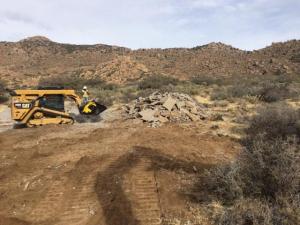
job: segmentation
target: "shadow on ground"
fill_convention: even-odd
[[[187,173],[195,173],[195,170],[199,172],[203,171],[205,169],[210,167],[210,165],[197,162],[183,161],[159,152],[160,151],[154,149],[137,146],[136,145],[131,152],[119,158],[114,162],[104,171],[98,173],[95,187],[98,199],[103,209],[103,212],[105,219],[107,225],[138,225],[140,224],[133,212],[133,209],[130,201],[122,188],[122,177],[138,164],[143,159],[151,160],[151,165],[149,169],[155,172],[162,170],[177,171],[181,170]]]

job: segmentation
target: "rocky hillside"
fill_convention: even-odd
[[[193,48],[153,49],[145,49],[133,50],[121,47],[97,44],[98,45],[76,45],[57,43],[50,40],[44,37],[32,37],[16,42],[0,42],[0,77],[5,80],[14,85],[35,85],[41,77],[70,74],[88,78],[99,77],[107,81],[120,84],[139,79],[149,75],[156,74],[168,75],[182,79],[187,79],[196,75],[206,75],[219,76],[238,75],[242,74],[249,75],[284,74],[300,74],[300,41],[295,40],[282,43],[277,43],[263,49],[256,51],[243,51],[221,43],[213,43],[206,45]]]

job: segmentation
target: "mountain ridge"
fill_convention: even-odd
[[[0,77],[12,85],[33,85],[38,83],[39,79],[46,77],[57,75],[71,75],[83,77],[88,79],[98,77],[108,82],[122,84],[129,81],[142,79],[147,76],[157,74],[175,77],[184,80],[199,75],[223,76],[242,75],[294,74],[300,74],[300,68],[299,61],[300,55],[300,40],[294,40],[276,43],[259,50],[249,51],[242,50],[220,42],[213,42],[206,45],[198,46],[191,48],[168,48],[164,49],[158,48],[133,50],[129,48],[102,44],[86,45],[78,45],[54,42],[46,37],[40,36],[36,36],[23,39],[17,42],[0,42]]]
[[[0,41],[0,43],[12,43],[33,42],[48,42],[58,44],[66,45],[83,46],[95,47],[98,46],[108,46],[128,49],[132,51],[145,50],[159,50],[180,49],[196,49],[208,47],[227,47],[246,52],[253,52],[263,50],[273,46],[285,44],[292,42],[300,42],[300,39],[290,39],[285,41],[277,42],[273,42],[266,46],[262,48],[250,50],[245,50],[223,42],[210,42],[206,44],[201,45],[197,45],[193,47],[178,47],[158,48],[160,47],[152,48],[141,48],[133,49],[128,47],[116,45],[98,43],[92,44],[77,44],[61,42],[54,41],[49,38],[45,36],[35,35],[37,36],[31,36],[21,39],[18,41]]]

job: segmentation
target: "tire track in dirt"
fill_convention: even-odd
[[[130,199],[132,204],[132,208],[135,216],[138,222],[142,225],[156,225],[161,224],[161,212],[158,191],[157,184],[155,179],[155,175],[153,170],[151,170],[151,160],[143,157],[138,161],[140,161],[130,172],[131,177],[130,181],[132,185],[131,191],[132,195]]]
[[[161,224],[161,211],[159,201],[157,186],[153,170],[151,170],[151,158],[142,152],[133,151],[121,156],[115,160],[110,159],[111,163],[104,171],[100,171],[97,178],[96,189],[99,201],[102,207],[104,217],[107,225],[156,225]]]
[[[70,199],[63,205],[62,209],[62,214],[59,215],[59,222],[55,223],[57,225],[65,225],[69,224],[76,225],[87,224],[90,217],[94,215],[95,211],[99,206],[98,205],[97,199],[95,195],[93,184],[94,184],[96,174],[92,174],[94,175],[84,177],[80,183],[80,186],[72,188],[67,199]]]
[[[188,173],[194,173],[208,168],[208,164],[182,160],[162,153],[155,149],[135,146],[132,150],[121,156],[110,164],[105,170],[98,173],[96,184],[96,191],[103,213],[106,225],[157,225],[162,224],[164,217],[159,189],[159,184],[155,174],[161,169],[171,171],[184,171]]]
[[[62,178],[62,179],[54,181],[52,185],[50,187],[45,196],[30,213],[29,216],[30,221],[37,222],[41,222],[49,220],[52,220],[56,218],[58,209],[61,207],[63,201],[63,197],[65,193],[65,190],[66,178]]]
[[[95,217],[99,217],[101,213],[100,207],[95,190],[95,185],[97,174],[100,170],[102,170],[111,162],[117,159],[120,156],[110,156],[108,159],[106,155],[103,155],[99,157],[96,156],[92,157],[83,157],[79,160],[77,162],[73,170],[71,170],[69,175],[70,179],[68,191],[64,197],[66,200],[61,208],[60,212],[58,216],[58,222],[54,225],[66,225],[70,224],[74,225],[95,224],[89,221],[95,221]]]

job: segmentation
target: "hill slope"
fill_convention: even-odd
[[[85,77],[100,77],[107,81],[115,83],[124,83],[130,80],[135,80],[151,74],[160,74],[173,76],[182,79],[186,79],[193,76],[202,74],[215,76],[240,74],[251,75],[300,73],[300,41],[295,40],[282,43],[277,43],[261,50],[249,52],[240,50],[221,43],[213,43],[206,45],[193,48],[153,49],[145,49],[133,50],[126,48],[99,44],[95,45],[76,45],[57,43],[50,40],[44,37],[32,37],[16,42],[0,42],[0,77],[15,85],[17,84],[28,85],[36,84],[41,77],[48,76],[68,74],[73,74]]]

